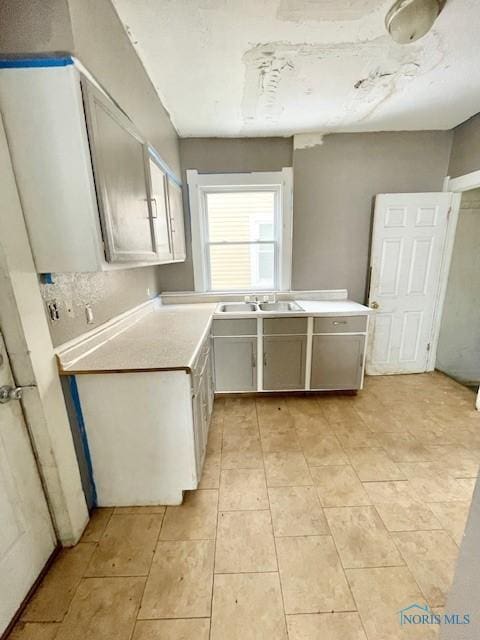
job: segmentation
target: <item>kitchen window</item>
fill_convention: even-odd
[[[292,169],[285,169],[280,172],[241,174],[200,174],[196,171],[186,171],[189,189],[195,286],[196,291],[228,292],[290,290],[291,269],[292,189]]]

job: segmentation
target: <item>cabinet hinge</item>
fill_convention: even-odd
[[[427,352],[430,351],[431,347],[431,343],[428,343],[427,346]]]

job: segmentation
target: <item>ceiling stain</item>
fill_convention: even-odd
[[[357,20],[363,18],[370,13],[385,6],[385,0],[280,0],[279,7],[277,11],[277,19],[294,22],[319,21],[348,21]]]
[[[433,44],[427,48],[418,46],[400,47],[393,44],[385,36],[372,41],[325,44],[273,42],[256,45],[244,54],[245,78],[242,105],[242,115],[245,133],[254,131],[263,118],[272,124],[278,123],[285,108],[285,96],[312,96],[312,100],[321,100],[322,72],[322,62],[336,60],[340,64],[354,60],[366,72],[352,86],[341,109],[329,118],[322,130],[336,129],[340,125],[367,120],[379,106],[414,79],[436,67],[443,59],[439,39],[433,39]],[[303,104],[297,108],[311,109],[313,104]]]

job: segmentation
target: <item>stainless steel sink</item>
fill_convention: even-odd
[[[299,311],[304,311],[298,304],[294,302],[284,301],[279,301],[277,302],[270,302],[260,303],[259,307],[261,311],[276,311],[280,312]]]
[[[219,311],[223,313],[245,313],[254,312],[258,311],[258,306],[254,303],[228,303],[224,304],[220,304]]]

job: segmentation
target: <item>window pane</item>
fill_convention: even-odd
[[[275,285],[274,280],[274,243],[263,245],[253,243],[242,245],[214,245],[209,246],[211,289],[219,291],[234,290],[245,290],[257,288],[266,289],[273,289]]]
[[[240,192],[217,193],[206,193],[208,234],[210,242],[239,242],[265,240],[274,240],[274,221],[275,193],[266,191],[253,192],[249,191],[238,191]]]

